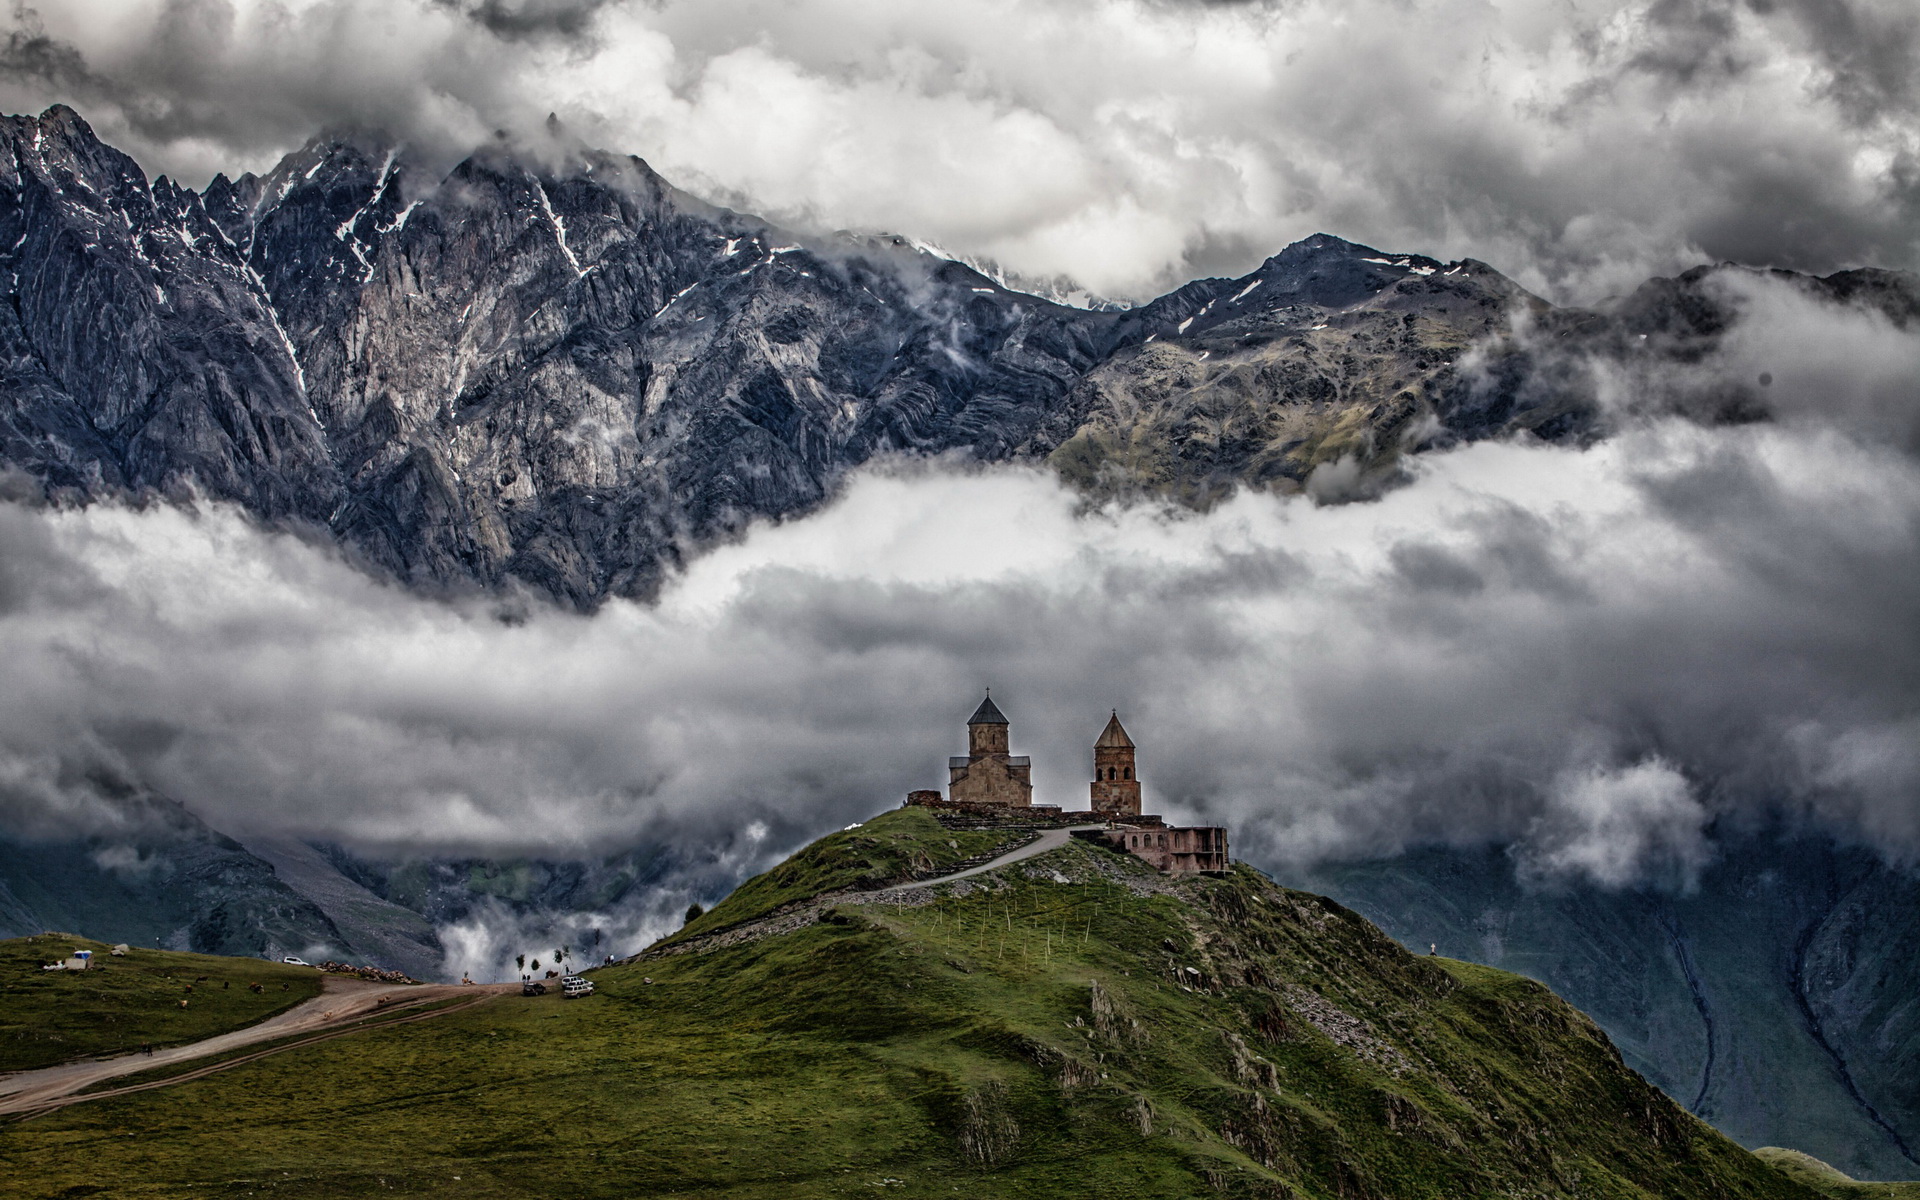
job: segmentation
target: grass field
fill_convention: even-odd
[[[1807,1200],[1816,1195],[1720,1137],[1626,1070],[1596,1027],[1534,983],[1482,967],[1412,956],[1338,905],[1276,887],[1251,870],[1171,887],[1131,859],[1077,843],[931,905],[844,905],[800,930],[703,954],[681,954],[595,971],[597,995],[582,999],[506,997],[426,1022],[300,1048],[172,1089],[92,1102],[0,1129],[0,1159],[25,1166],[14,1184],[18,1196],[242,1194],[796,1198],[825,1197],[1316,1197],[1364,1200],[1513,1196],[1653,1197],[1702,1195]],[[805,875],[827,885],[871,871],[831,840]],[[902,830],[891,816],[866,836],[893,861],[937,834]]]
[[[0,941],[0,1073],[131,1051],[145,1043],[157,1048],[201,1039],[255,1023],[319,993],[321,976],[317,970],[251,959],[134,948],[124,957],[110,957],[110,945],[65,935],[46,935]],[[84,972],[42,971],[42,964],[66,958],[75,948],[94,951],[93,966]],[[255,982],[264,986],[260,994],[249,990]]]

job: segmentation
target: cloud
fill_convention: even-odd
[[[1684,775],[1657,756],[1626,767],[1590,766],[1565,772],[1547,789],[1545,807],[1530,828],[1520,856],[1523,873],[1535,877],[1584,879],[1613,890],[1650,881],[1688,887],[1712,857],[1704,829],[1708,816]]]
[[[1659,417],[1585,448],[1490,442],[1420,457],[1408,486],[1361,505],[1245,493],[1205,514],[1138,506],[1094,510],[1039,471],[898,464],[864,473],[824,512],[755,530],[694,563],[653,608],[617,601],[594,615],[430,601],[365,578],[316,545],[259,530],[229,509],[0,510],[0,562],[22,544],[55,565],[0,612],[0,646],[12,684],[0,698],[0,763],[43,762],[41,772],[0,771],[6,821],[53,821],[98,762],[178,799],[217,828],[340,841],[374,856],[434,853],[600,858],[639,844],[667,848],[699,871],[660,880],[660,903],[622,919],[654,921],[717,879],[759,870],[803,841],[936,785],[982,687],[994,686],[1044,802],[1084,804],[1091,742],[1115,706],[1140,744],[1149,803],[1176,818],[1230,822],[1241,853],[1267,865],[1392,853],[1410,844],[1510,844],[1535,874],[1682,885],[1720,823],[1803,822],[1909,862],[1920,849],[1920,761],[1909,750],[1920,713],[1920,467],[1898,447],[1822,426],[1708,426]]]
[[[0,61],[0,104],[17,111],[66,100],[149,167],[198,182],[220,169],[261,168],[322,126],[379,124],[446,156],[506,128],[533,138],[551,110],[588,141],[641,155],[689,189],[790,224],[903,231],[1037,278],[1064,275],[1114,295],[1145,296],[1199,273],[1240,273],[1287,242],[1321,229],[1383,246],[1481,258],[1556,296],[1586,300],[1707,257],[1824,270],[1860,263],[1915,267],[1920,213],[1920,124],[1913,94],[1920,19],[1903,0],[1586,0],[1470,6],[1397,0],[1193,5],[1162,0],[969,0],[907,7],[875,0],[668,0],[117,0],[14,12]]]

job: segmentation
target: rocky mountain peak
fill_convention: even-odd
[[[907,237],[801,237],[681,193],[639,159],[576,147],[487,144],[444,172],[377,132],[316,137],[263,176],[216,177],[201,195],[146,176],[67,108],[0,122],[0,278],[12,303],[0,309],[0,461],[72,501],[151,492],[235,501],[266,519],[323,525],[361,562],[425,589],[493,588],[512,580],[576,605],[652,592],[686,555],[761,518],[802,511],[830,497],[846,473],[877,454],[965,452],[981,459],[1043,458],[1093,492],[1144,490],[1204,504],[1234,487],[1300,488],[1325,463],[1351,459],[1367,479],[1389,480],[1398,455],[1442,439],[1522,429],[1562,437],[1592,418],[1590,398],[1526,380],[1527,351],[1513,348],[1492,385],[1453,370],[1467,347],[1498,340],[1515,305],[1547,306],[1483,264],[1388,253],[1321,233],[1291,245],[1240,279],[1202,279],[1131,310],[1090,312],[1024,293]],[[1553,326],[1565,344],[1619,354],[1633,313],[1575,314]],[[1864,278],[1821,286],[1909,305],[1913,289]],[[1705,327],[1684,321],[1661,354],[1698,347]]]

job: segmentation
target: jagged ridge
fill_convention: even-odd
[[[1697,358],[1733,319],[1698,273],[1652,284],[1608,314],[1557,311],[1483,264],[1390,254],[1321,234],[1291,246],[1242,279],[1202,279],[1132,310],[1087,312],[1021,293],[900,237],[801,238],[679,192],[638,159],[585,150],[536,158],[491,145],[441,176],[378,135],[319,137],[263,177],[216,178],[202,194],[145,175],[64,106],[0,121],[0,279],[0,465],[18,473],[7,489],[67,502],[149,494],[229,499],[270,520],[325,529],[363,563],[426,589],[522,587],[589,608],[608,595],[648,596],[685,556],[759,518],[805,511],[830,496],[847,471],[880,455],[960,452],[982,460],[1044,459],[1095,495],[1154,493],[1204,505],[1236,485],[1299,489],[1324,465],[1345,463],[1345,492],[1379,485],[1408,450],[1523,428],[1548,437],[1580,436],[1596,416],[1591,384],[1565,358],[1593,352],[1644,362]],[[1851,271],[1819,285],[1833,299],[1872,304],[1903,321],[1920,308],[1907,277]],[[1763,411],[1756,396],[1728,393],[1703,401],[1710,418]],[[1523,344],[1510,337],[1519,310],[1537,335]],[[1473,346],[1488,350],[1472,371],[1460,365]]]

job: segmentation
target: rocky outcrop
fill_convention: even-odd
[[[1495,421],[1469,420],[1451,432],[1442,417],[1460,407],[1458,359],[1475,343],[1509,329],[1515,307],[1544,311],[1548,306],[1481,262],[1442,263],[1416,255],[1389,255],[1321,234],[1288,247],[1242,280],[1200,280],[1121,319],[1123,330],[1146,331],[1139,343],[1119,349],[1076,388],[1066,421],[1076,429],[1052,452],[1051,461],[1067,478],[1100,496],[1145,491],[1204,506],[1247,484],[1298,491],[1323,467],[1346,463],[1344,490],[1389,471],[1400,454],[1455,436],[1524,427],[1551,434],[1566,430],[1561,396],[1526,404]],[[1333,483],[1330,473],[1316,480],[1324,490]]]

